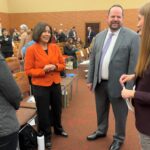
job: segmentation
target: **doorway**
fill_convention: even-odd
[[[87,28],[89,27],[93,28],[92,29],[95,33],[95,34],[99,33],[100,29],[100,22],[95,22],[97,23],[85,23],[85,42],[87,46],[88,44],[87,40],[88,42],[88,37],[87,39],[88,35],[88,31]]]

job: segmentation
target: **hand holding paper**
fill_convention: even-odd
[[[131,101],[132,101],[131,98],[132,96],[134,91],[132,90],[127,90],[123,84],[123,89],[121,95],[122,93],[122,96],[125,100],[129,110],[134,111],[134,108]],[[131,96],[130,97],[130,95],[131,95]]]

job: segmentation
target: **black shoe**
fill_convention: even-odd
[[[97,131],[91,134],[92,135],[87,136],[87,140],[95,140],[99,138],[103,138],[106,137],[106,134],[102,134],[101,132]]]
[[[68,137],[68,135],[65,131],[61,131],[59,132],[55,132],[56,135],[59,135],[64,137]]]
[[[120,150],[123,143],[124,142],[120,142],[119,140],[114,140],[111,145],[110,144],[109,150]]]
[[[50,137],[45,137],[45,148],[50,149],[51,149],[52,146],[51,139]]]

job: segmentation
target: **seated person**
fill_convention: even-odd
[[[12,34],[12,40],[15,41],[20,41],[20,34],[18,30],[16,29],[15,28]]]
[[[62,29],[61,28],[58,32],[57,38],[57,42],[62,43],[60,42],[65,42],[66,40],[66,36]]]
[[[78,37],[76,42],[76,46],[79,50],[79,48],[84,48],[85,46],[84,42],[81,40],[82,39]]]
[[[68,38],[67,42],[65,43],[64,50],[64,54],[70,56],[72,56],[71,59],[73,62],[73,68],[77,68],[77,64],[76,51],[78,51],[78,49],[76,47],[72,38]]]

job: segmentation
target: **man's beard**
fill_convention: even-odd
[[[114,31],[116,31],[121,28],[121,24],[118,24],[118,26],[113,27],[113,23],[112,22],[109,26],[110,29]]]

